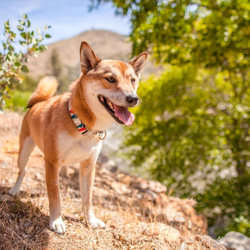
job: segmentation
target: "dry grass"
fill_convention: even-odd
[[[7,249],[225,249],[207,236],[202,235],[201,222],[195,225],[195,219],[203,218],[193,214],[189,201],[180,201],[176,198],[150,192],[150,195],[139,189],[131,186],[137,179],[118,170],[109,170],[101,165],[97,165],[97,173],[93,201],[95,214],[106,223],[106,228],[93,230],[87,227],[81,207],[78,179],[78,170],[76,166],[62,169],[61,176],[62,213],[67,229],[65,234],[59,235],[48,229],[49,219],[48,202],[44,180],[44,168],[42,155],[37,149],[33,152],[27,166],[27,174],[21,187],[22,193],[17,197],[12,197],[7,194],[8,189],[14,184],[18,172],[16,164],[18,149],[18,132],[20,128],[21,116],[14,113],[0,115],[0,167],[1,171],[0,180],[0,249]],[[190,215],[186,212],[187,220],[182,223],[174,219],[170,221],[166,216],[158,216],[163,202],[168,202],[169,206],[165,207],[170,209],[168,213],[176,209],[180,212],[177,207],[189,208]],[[196,216],[194,221],[191,216]],[[190,227],[190,221],[194,224]],[[154,194],[154,198],[150,197]]]

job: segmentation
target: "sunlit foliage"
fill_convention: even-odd
[[[161,181],[167,185],[168,189],[183,197],[193,197],[199,201],[198,209],[207,215],[211,226],[216,226],[218,235],[226,230],[237,230],[250,236],[250,219],[249,209],[250,199],[250,59],[250,2],[246,0],[217,0],[213,1],[203,0],[166,1],[158,0],[128,1],[110,0],[116,8],[116,13],[122,15],[129,15],[131,20],[131,32],[130,36],[133,43],[133,53],[137,54],[144,50],[148,50],[158,63],[166,64],[166,70],[159,79],[153,76],[141,85],[139,92],[142,102],[136,111],[136,123],[126,131],[125,143],[128,148],[128,153],[133,162],[133,166],[150,171],[151,176]],[[92,0],[92,7],[108,1]]]
[[[8,20],[4,24],[4,35],[5,39],[2,43],[2,49],[0,49],[0,111],[5,105],[5,101],[10,98],[10,91],[14,89],[23,82],[20,77],[20,71],[27,73],[28,69],[26,64],[30,56],[36,56],[47,48],[42,43],[45,38],[50,38],[50,35],[44,32],[51,26],[46,26],[42,29],[37,28],[36,31],[30,29],[31,23],[27,15],[24,15],[22,19],[18,23],[17,28],[18,32],[16,34],[12,29]],[[22,49],[18,51],[15,46],[16,41],[23,47],[23,51]]]

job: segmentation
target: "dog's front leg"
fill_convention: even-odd
[[[61,216],[61,201],[59,189],[59,172],[60,168],[56,165],[52,165],[51,163],[47,162],[46,163],[46,179],[47,189],[49,201],[50,217],[50,221],[49,223],[50,229],[60,234],[65,233],[66,229],[66,228]]]
[[[105,227],[105,223],[95,217],[95,216],[92,209],[92,194],[94,182],[95,174],[95,165],[96,161],[91,159],[81,163],[80,168],[80,176],[79,174],[80,180],[80,189],[82,201],[82,205],[86,220],[89,226],[93,228],[97,228],[98,227],[103,228]]]

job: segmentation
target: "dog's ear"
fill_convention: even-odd
[[[130,64],[132,65],[137,76],[140,77],[140,74],[143,69],[145,65],[148,54],[147,52],[144,52],[142,53],[131,61]]]
[[[86,73],[95,67],[101,60],[101,59],[97,57],[92,49],[88,43],[83,41],[81,44],[80,51],[80,55],[81,69],[84,74]]]

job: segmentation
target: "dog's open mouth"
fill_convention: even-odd
[[[134,114],[128,111],[129,110],[125,107],[120,106],[116,105],[113,103],[107,98],[101,95],[98,95],[98,98],[100,102],[106,109],[111,116],[120,124],[124,124],[128,126],[132,124],[135,118]]]

